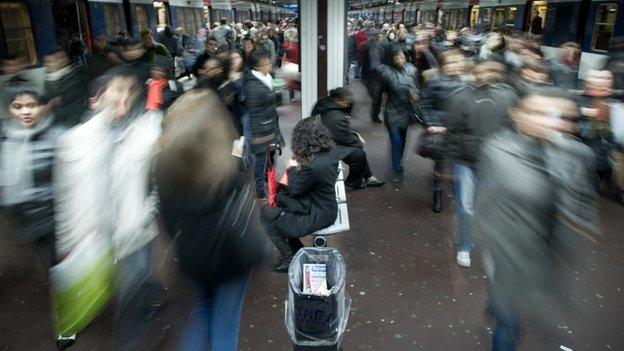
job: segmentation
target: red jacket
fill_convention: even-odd
[[[356,49],[358,53],[358,60],[360,63],[364,62],[366,53],[366,45],[368,38],[367,34],[363,31],[359,31],[351,36],[354,38]]]

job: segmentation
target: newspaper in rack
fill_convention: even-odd
[[[329,296],[330,292],[327,288],[327,268],[325,264],[303,264],[303,293],[306,294],[322,296]]]

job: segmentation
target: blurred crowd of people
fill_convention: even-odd
[[[251,269],[265,258],[269,240],[281,252],[272,270],[285,273],[301,242],[299,238],[331,225],[337,218],[335,186],[340,159],[350,167],[345,183],[352,190],[385,185],[371,172],[362,137],[350,123],[353,95],[347,87],[336,88],[316,103],[311,117],[297,123],[289,146],[293,154],[278,193],[271,193],[269,173],[286,144],[279,126],[276,70],[289,77],[289,100],[296,97],[299,57],[297,21],[229,23],[224,19],[212,28],[200,28],[194,36],[168,26],[157,34],[145,28],[136,39],[123,32],[116,39],[95,33],[92,52],[84,61],[61,49],[45,57],[44,68],[28,70],[22,56],[3,59],[0,147],[0,203],[19,229],[13,241],[34,246],[47,269],[77,256],[83,246],[98,241],[111,248],[116,273],[115,290],[114,350],[140,350],[148,324],[166,301],[165,290],[154,274],[154,240],[160,231],[170,234],[181,266],[197,286],[199,297],[184,334],[180,350],[236,350],[242,305]],[[624,118],[621,102],[624,73],[621,41],[615,41],[605,66],[589,69],[579,81],[581,47],[572,41],[562,45],[558,56],[546,60],[538,42],[522,34],[476,33],[468,28],[449,32],[430,24],[378,23],[353,19],[348,28],[349,79],[363,79],[372,100],[371,121],[385,124],[389,140],[394,188],[400,189],[404,180],[404,155],[409,127],[423,125],[418,153],[432,159],[432,211],[443,211],[442,177],[452,169],[458,226],[456,261],[460,267],[470,268],[475,235],[482,241],[485,265],[490,281],[491,313],[495,321],[493,350],[513,350],[520,339],[522,305],[552,287],[545,283],[557,275],[555,261],[566,255],[565,233],[573,232],[584,238],[598,233],[596,199],[599,188],[624,206],[624,158],[621,131],[612,129],[614,119]],[[58,348],[71,346],[80,330],[59,330]],[[186,93],[177,78],[189,75],[193,86]],[[257,198],[275,203],[264,206],[256,221]]]
[[[531,313],[546,317],[543,311],[538,311],[548,293],[564,291],[562,267],[572,262],[575,245],[591,243],[599,231],[596,204],[598,190],[624,206],[622,122],[622,39],[614,37],[611,50],[600,67],[587,67],[579,79],[582,49],[576,41],[561,44],[557,56],[546,58],[536,35],[524,33],[478,33],[469,28],[446,30],[431,24],[377,23],[355,19],[349,25],[349,75],[363,80],[372,100],[371,121],[385,124],[389,136],[394,186],[400,189],[404,178],[403,158],[408,128],[415,123],[425,127],[418,143],[418,153],[433,160],[433,188],[432,211],[442,212],[442,174],[452,173],[457,218],[456,259],[459,266],[470,267],[475,235],[482,244],[484,264],[489,279],[490,303],[489,311],[495,322],[492,350],[514,350],[521,337],[521,315]]]

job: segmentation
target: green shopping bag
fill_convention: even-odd
[[[95,319],[106,306],[112,294],[114,281],[114,273],[113,248],[108,238],[98,234],[90,234],[85,237],[70,253],[63,261],[50,269],[53,316],[58,335],[63,337],[67,337],[79,333]]]

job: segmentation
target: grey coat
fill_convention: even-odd
[[[596,233],[598,213],[596,207],[597,192],[593,183],[592,151],[577,138],[556,134],[547,142],[539,142],[511,130],[503,130],[485,143],[479,171],[480,181],[474,216],[474,233],[484,251],[484,265],[490,284],[491,305],[499,316],[514,317],[521,305],[524,310],[534,308],[528,312],[539,313],[550,292],[561,292],[561,286],[556,284],[561,276],[559,270],[574,251],[569,249],[582,237],[570,230],[566,223],[585,231]]]
[[[5,121],[4,125],[0,132],[0,153],[13,152],[6,148],[9,142],[29,144],[30,147],[21,147],[20,150],[28,150],[32,155],[13,155],[22,158],[28,158],[31,162],[21,162],[29,168],[21,170],[19,177],[29,177],[28,189],[22,189],[22,200],[8,205],[3,209],[15,215],[20,224],[22,239],[29,241],[44,237],[53,235],[55,226],[54,220],[52,174],[53,161],[56,151],[58,139],[64,131],[62,127],[52,126],[53,117],[49,116],[41,120],[36,127],[34,133],[26,137],[18,137],[19,134],[12,133],[9,125],[13,125],[10,120]],[[0,171],[0,184],[10,186],[11,180],[6,178],[11,176]],[[0,186],[0,196],[5,204],[7,190],[4,186]]]

